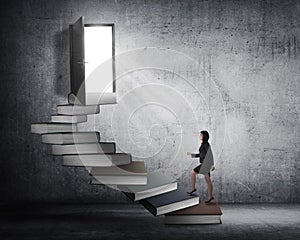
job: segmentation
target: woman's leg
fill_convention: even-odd
[[[190,173],[191,185],[191,190],[192,192],[195,188],[196,176],[197,173],[193,170],[192,169]]]
[[[204,177],[206,181],[208,188],[208,198],[211,199],[212,198],[212,194],[213,188],[209,174],[206,174]]]

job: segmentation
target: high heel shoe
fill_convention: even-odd
[[[196,193],[196,189],[193,190],[189,192],[187,192],[187,194],[192,195],[195,191]]]
[[[209,200],[205,201],[206,204],[210,203],[214,198],[215,197],[211,197]]]

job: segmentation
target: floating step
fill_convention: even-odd
[[[77,131],[77,126],[76,124],[62,123],[34,123],[32,124],[31,125],[31,133],[40,134],[50,133],[61,132],[68,132]]]
[[[57,108],[57,114],[66,115],[84,115],[97,114],[100,112],[100,108],[99,105],[72,105],[68,104],[66,105],[58,105]]]
[[[115,185],[113,184],[122,185],[146,185],[147,183],[147,172],[146,167],[144,161],[134,161],[129,164],[120,166],[106,167],[92,167],[90,172],[91,178],[91,184],[110,184]]]
[[[74,116],[66,115],[52,115],[51,118],[51,122],[69,123],[80,123],[87,122],[87,115],[78,115]]]
[[[135,201],[147,198],[178,189],[177,188],[177,183],[176,179],[166,175],[159,172],[150,172],[147,176],[147,185],[122,185],[117,187],[133,201]]]
[[[156,216],[171,212],[181,209],[193,206],[199,204],[199,197],[195,195],[188,195],[186,191],[183,189],[179,188],[179,189],[169,192],[148,198],[139,201],[147,210],[155,216]]]
[[[218,224],[222,223],[221,218],[222,212],[218,204],[219,203],[214,202],[209,204],[205,204],[205,203],[206,202],[202,201],[200,203],[194,206],[179,210],[165,214],[164,223],[167,224]]]
[[[117,104],[116,93],[86,93],[86,105],[99,105],[112,104]],[[76,104],[80,105],[80,102],[75,100],[77,99],[76,98],[74,94],[69,94],[68,96],[68,100],[69,104]]]
[[[103,142],[99,143],[84,143],[76,144],[56,145],[52,145],[52,154],[54,155],[58,155],[77,154],[87,154],[106,153],[115,153],[115,143],[113,142]]]
[[[100,133],[98,132],[68,132],[66,133],[59,133],[43,134],[42,137],[42,141],[43,143],[52,144],[65,144],[84,143],[95,143],[100,141]]]
[[[95,167],[108,167],[115,166],[126,165],[131,163],[131,155],[126,153],[115,153],[113,154],[93,154],[71,155],[64,155],[63,158],[63,165],[66,166],[76,166]]]

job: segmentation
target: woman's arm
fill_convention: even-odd
[[[199,154],[198,154],[187,152],[187,155],[189,155],[193,158],[199,157]]]

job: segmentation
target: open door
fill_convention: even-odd
[[[84,18],[82,15],[75,23],[70,25],[70,62],[71,84],[71,94],[76,97],[80,104],[85,105],[85,98],[86,100],[85,91],[85,78],[84,45]]]
[[[114,24],[84,24],[84,18],[82,15],[75,23],[70,25],[70,56],[71,92],[69,95],[69,103],[72,104],[88,105],[116,103],[115,84],[115,75],[114,28]]]

